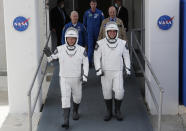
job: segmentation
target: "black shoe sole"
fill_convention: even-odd
[[[76,117],[73,117],[76,115],[72,115],[72,119],[75,120],[79,120],[79,115],[78,112]]]
[[[62,128],[69,129],[69,125],[66,125],[65,124],[61,125]]]
[[[112,118],[112,116],[108,117],[110,118],[104,118],[104,121],[110,121]]]
[[[79,120],[79,116],[78,118],[74,118],[73,116],[73,120]]]

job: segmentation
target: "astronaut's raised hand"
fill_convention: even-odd
[[[49,46],[45,47],[43,51],[46,56],[49,57],[53,54],[52,53],[49,47],[47,47]]]
[[[96,71],[96,75],[99,76],[103,76],[104,74],[101,68],[97,70]]]

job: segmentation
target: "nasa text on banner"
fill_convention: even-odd
[[[163,30],[168,30],[172,27],[173,23],[173,21],[174,17],[171,17],[167,15],[164,15],[160,17],[157,22],[158,27]]]
[[[28,28],[29,24],[29,19],[31,18],[26,18],[22,16],[19,16],[15,18],[13,22],[14,29],[21,32],[22,31],[24,31]]]

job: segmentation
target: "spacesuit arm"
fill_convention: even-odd
[[[83,77],[83,81],[87,82],[88,75],[89,69],[89,65],[87,53],[85,49],[84,48],[83,61],[83,74],[84,72]]]
[[[131,64],[130,58],[129,51],[126,44],[127,44],[126,41],[122,41],[126,43],[125,44],[123,52],[123,56],[125,64],[126,68],[125,66],[127,74],[131,75],[130,74]]]
[[[94,62],[96,73],[97,75],[101,75],[102,73],[101,60],[101,54],[102,56],[101,51],[101,47],[100,49],[99,44],[96,44],[94,52]]]

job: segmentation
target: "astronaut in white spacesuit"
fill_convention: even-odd
[[[57,48],[52,55],[51,51],[47,46],[44,50],[44,52],[47,56],[49,62],[55,59],[59,59],[60,71],[59,73],[60,79],[61,94],[62,108],[64,112],[64,122],[61,126],[67,129],[69,128],[69,120],[70,112],[71,100],[71,96],[72,94],[73,102],[73,120],[78,120],[79,118],[78,110],[80,102],[81,102],[82,94],[82,82],[87,82],[89,68],[89,64],[87,54],[85,48],[80,46],[77,44],[78,40],[78,32],[75,28],[72,27],[68,28],[65,34],[65,44],[57,47]]]
[[[107,112],[104,118],[105,121],[109,121],[112,117],[112,105],[113,93],[114,91],[115,111],[115,115],[118,121],[124,120],[123,119],[120,109],[123,97],[124,97],[123,78],[123,69],[125,64],[125,66],[126,71],[127,75],[130,75],[130,60],[129,51],[127,47],[126,41],[118,38],[118,34],[119,30],[117,24],[114,22],[107,22],[105,30],[106,38],[104,38],[98,41],[97,42],[94,53],[94,62],[96,71],[96,75],[101,76],[101,81],[103,94],[105,101],[107,109]]]

